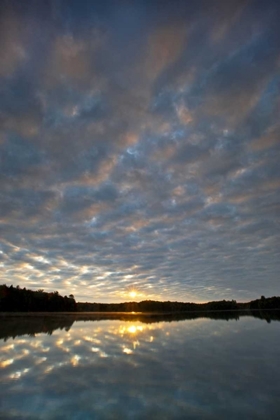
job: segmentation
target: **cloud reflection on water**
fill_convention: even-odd
[[[108,321],[90,322],[76,322],[69,331],[56,331],[51,335],[24,336],[0,344],[1,377],[5,385],[2,390],[0,414],[5,413],[7,419],[32,418],[47,420],[67,418],[78,419],[106,419],[133,418],[137,419],[156,418],[166,419],[189,418],[235,418],[241,414],[247,418],[262,419],[269,413],[269,419],[278,418],[279,372],[277,361],[280,341],[279,322],[268,324],[255,319],[245,318],[237,322],[214,321],[206,319],[169,323],[144,324],[139,322]]]

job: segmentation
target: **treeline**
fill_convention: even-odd
[[[263,310],[280,309],[280,297],[275,297],[265,298],[263,295],[261,298],[250,302],[250,309],[255,310]]]
[[[73,295],[62,297],[57,291],[50,293],[45,292],[44,290],[33,291],[25,288],[21,289],[19,286],[15,287],[12,286],[0,285],[0,311],[3,312],[61,312],[59,311],[68,312],[73,312],[77,310],[77,305]]]
[[[115,303],[77,303],[77,310],[83,312],[156,312],[158,313],[163,312],[167,313],[180,312],[200,311],[227,310],[234,310],[238,309],[238,305],[235,300],[227,301],[226,300],[220,301],[216,301],[203,304],[190,303],[165,301],[165,302],[149,300],[146,300],[141,302],[126,302],[117,304]]]
[[[243,303],[239,303],[234,300],[230,300],[214,301],[200,304],[192,303],[164,301],[164,302],[159,301],[147,300],[139,302],[109,303],[91,303],[85,302],[86,303],[77,302],[77,312],[146,312],[153,313],[196,312],[223,311],[248,310],[261,310],[280,309],[280,297],[265,298],[263,295],[261,298],[250,302]]]
[[[265,298],[263,295],[260,299],[245,303],[238,303],[234,300],[230,300],[214,301],[200,304],[194,303],[163,301],[165,302],[149,300],[138,302],[110,303],[102,303],[76,302],[73,295],[66,296],[62,296],[57,292],[48,293],[41,289],[36,291],[28,290],[24,288],[2,285],[0,288],[0,312],[102,312],[118,312],[165,313],[200,312],[219,311],[252,310],[263,310],[280,309],[280,297]]]

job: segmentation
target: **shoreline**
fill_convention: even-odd
[[[143,317],[171,315],[196,314],[221,313],[242,313],[259,312],[263,312],[280,311],[280,308],[274,308],[272,309],[238,309],[216,310],[206,310],[184,311],[153,312],[117,312],[107,311],[92,312],[55,312],[0,312],[0,317],[24,317],[22,316],[30,317],[34,316],[49,317],[70,316],[75,317],[90,316],[94,317],[95,316],[126,316],[139,316]]]

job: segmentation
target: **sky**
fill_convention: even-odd
[[[1,283],[50,292],[56,290],[63,295],[74,294],[77,301],[106,302],[127,301],[134,290],[134,300],[156,299],[200,302],[225,299],[249,300],[264,296],[280,295],[280,164],[280,28],[279,23],[280,5],[278,1],[154,0],[76,1],[72,0],[32,1],[8,0],[0,3],[0,259]]]

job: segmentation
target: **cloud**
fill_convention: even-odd
[[[131,4],[121,2],[119,7],[94,4],[77,8],[73,4],[33,9],[20,14],[16,1],[9,9],[1,5],[6,21],[1,27],[4,48],[2,69],[0,73],[0,108],[1,240],[3,281],[49,290],[56,289],[65,294],[73,292],[78,299],[90,299],[112,301],[124,300],[128,285],[140,288],[143,298],[210,300],[228,298],[244,299],[279,293],[277,246],[279,238],[279,168],[278,113],[279,103],[278,72],[279,68],[277,4],[264,9],[251,2],[215,2],[215,7],[202,2],[178,2],[177,6],[167,0],[159,9],[154,2]],[[24,49],[24,59],[17,55],[18,47]]]
[[[184,25],[168,24],[166,25],[161,25],[152,32],[148,38],[145,64],[145,72],[148,78],[152,81],[156,79],[161,73],[164,70],[176,60],[182,52],[182,49],[186,47],[186,31]]]
[[[2,175],[7,176],[15,176],[19,174],[28,170],[28,169],[41,164],[44,159],[44,155],[41,150],[40,150],[30,142],[23,139],[15,136],[11,136],[11,138],[2,144],[0,150],[2,161],[1,169]]]
[[[26,44],[28,41],[28,33],[23,23],[17,16],[13,11],[12,8],[4,10],[4,12],[2,7],[3,13],[1,17],[1,21],[0,25],[1,29],[0,33],[2,50],[1,56],[0,73],[0,77],[10,77],[21,67],[28,58],[27,46]]]

